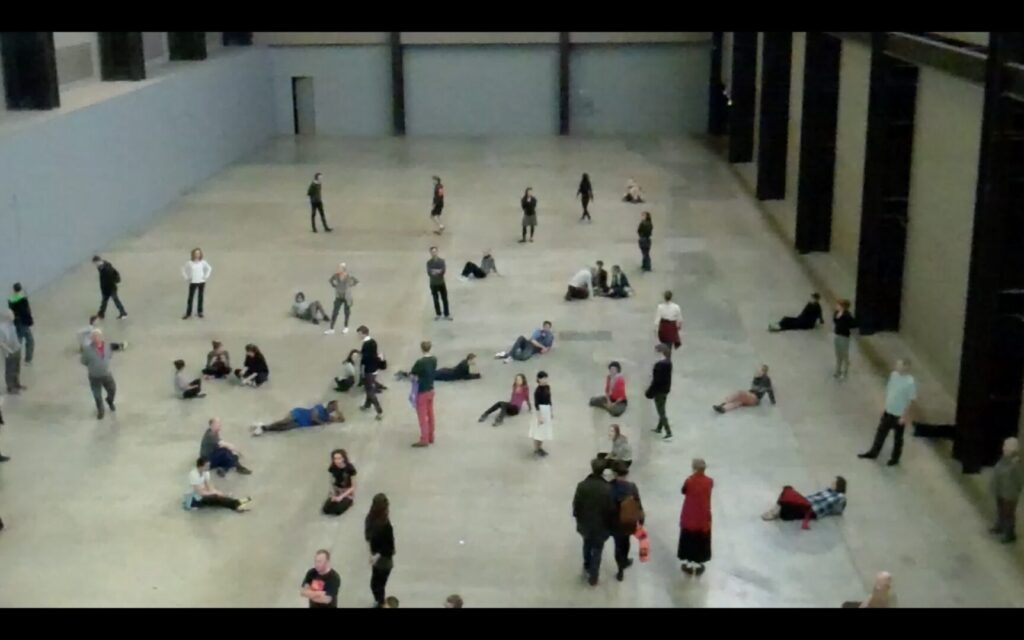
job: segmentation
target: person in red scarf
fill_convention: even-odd
[[[614,417],[620,416],[627,410],[626,386],[625,379],[621,372],[621,364],[615,360],[608,364],[608,374],[606,381],[604,395],[593,397],[589,401],[590,406],[604,409]]]
[[[681,570],[690,575],[701,575],[705,570],[704,564],[711,559],[711,494],[714,480],[705,475],[706,463],[702,458],[695,458],[692,462],[692,475],[687,478],[680,492],[685,496],[681,512],[680,525],[680,533],[677,556],[682,561]]]

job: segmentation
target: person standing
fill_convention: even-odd
[[[522,225],[522,236],[519,243],[527,243],[527,230],[529,227],[529,242],[533,242],[534,234],[537,223],[537,200],[532,194],[532,187],[527,187],[521,200],[521,207],[523,212]]]
[[[435,320],[440,320],[442,316],[442,301],[443,303],[443,317],[447,320],[452,320],[449,311],[448,295],[445,281],[446,265],[444,259],[439,256],[437,247],[433,245],[430,249],[431,258],[427,261],[426,266],[435,312]]]
[[[996,501],[997,513],[997,519],[995,525],[990,529],[990,533],[1002,536],[1002,542],[1008,544],[1016,541],[1015,529],[1017,504],[1024,484],[1024,479],[1018,439],[1012,436],[1004,440],[1001,458],[994,467],[991,484],[992,491]]]
[[[583,172],[576,196],[580,198],[582,204],[583,210],[580,221],[587,220],[592,220],[588,209],[588,205],[594,198],[592,185],[588,174]]]
[[[387,496],[382,493],[378,493],[374,497],[364,524],[364,536],[369,546],[370,557],[369,562],[372,568],[370,588],[375,601],[375,608],[383,608],[386,600],[386,585],[393,568],[393,558],[395,554],[395,544],[393,528],[389,516],[389,502]]]
[[[2,322],[0,322],[0,351],[4,355],[6,389],[8,393],[15,395],[26,389],[20,382],[21,355],[22,349],[15,322],[15,313],[9,309],[5,309],[3,315]]]
[[[653,365],[651,381],[645,393],[646,397],[653,400],[659,419],[657,425],[652,431],[660,435],[664,427],[665,433],[663,440],[668,441],[672,439],[672,433],[665,409],[668,396],[671,390],[672,369],[671,352],[671,347],[664,344],[657,344],[654,350],[662,357]]]
[[[440,235],[444,231],[445,227],[440,221],[444,206],[445,189],[440,177],[435,175],[432,179],[434,183],[432,200],[431,219],[435,226],[434,234]]]
[[[652,242],[653,224],[650,213],[645,211],[641,215],[641,221],[637,229],[639,247],[642,255],[641,272],[649,272],[652,270],[651,266],[650,251]]]
[[[94,328],[90,335],[90,344],[83,348],[80,358],[81,363],[87,368],[87,374],[91,391],[96,405],[98,419],[103,419],[105,414],[102,396],[102,390],[106,390],[106,403],[112,413],[117,411],[114,402],[116,391],[116,383],[110,369],[110,363],[114,352],[126,349],[127,343],[108,343],[103,340],[102,331]]]
[[[362,342],[360,354],[360,359],[363,370],[363,383],[366,393],[366,399],[360,410],[368,410],[372,405],[376,411],[376,420],[382,420],[383,412],[377,397],[378,385],[376,381],[376,373],[381,367],[382,362],[379,356],[377,343],[370,335],[369,330],[364,324],[357,328],[357,332],[362,338]]]
[[[309,570],[302,581],[300,595],[309,601],[309,608],[337,608],[337,599],[341,584],[340,577],[330,564],[330,552],[325,549],[321,549],[316,552],[314,559],[314,567]]]
[[[415,379],[417,388],[416,397],[416,410],[420,432],[419,440],[411,446],[415,447],[425,447],[434,443],[435,418],[434,413],[434,384],[437,367],[437,359],[429,353],[432,347],[431,341],[424,341],[420,344],[422,355],[414,364],[409,372]]]
[[[673,295],[671,291],[665,291],[663,295],[664,302],[659,304],[656,311],[656,329],[659,342],[667,346],[671,349],[678,349],[681,345],[681,332],[683,324],[681,310],[678,304],[672,302]]]
[[[905,426],[912,421],[911,414],[916,395],[916,383],[914,377],[909,373],[910,359],[904,358],[897,361],[896,365],[887,382],[885,406],[871,448],[866,452],[857,455],[863,459],[876,459],[890,431],[895,431],[894,444],[888,466],[898,466],[902,451]]]
[[[705,475],[706,463],[702,458],[695,458],[692,462],[692,475],[687,478],[682,487],[681,492],[684,496],[680,520],[680,533],[677,556],[682,561],[681,570],[690,575],[702,575],[705,570],[704,564],[711,559],[711,495],[714,481]]]
[[[534,393],[534,405],[536,409],[529,433],[529,437],[534,441],[534,456],[545,457],[549,454],[543,447],[544,443],[553,439],[553,414],[551,390],[548,381],[548,374],[544,371],[540,371],[537,375]]]
[[[837,302],[837,306],[833,316],[834,334],[834,346],[836,365],[834,377],[840,379],[847,377],[850,363],[849,354],[851,335],[851,331],[859,326],[855,316],[850,312],[851,302],[846,299],[842,299]]]
[[[118,295],[118,288],[121,281],[120,274],[112,264],[102,258],[98,254],[92,258],[92,262],[98,271],[101,296],[101,304],[97,314],[100,319],[104,319],[108,301],[112,299],[119,312],[118,319],[123,319],[128,315]]]
[[[322,174],[318,172],[314,176],[313,180],[306,191],[309,198],[311,207],[311,223],[313,232],[317,234],[316,219],[316,215],[318,211],[325,232],[333,232],[326,222],[322,197],[322,184],[321,182]]]
[[[575,518],[577,531],[582,536],[583,568],[583,576],[592,587],[598,584],[601,560],[604,545],[615,527],[618,510],[612,496],[611,487],[602,476],[605,466],[604,461],[596,458],[591,461],[591,473],[577,485],[573,501],[573,517]]]
[[[198,297],[197,314],[199,318],[203,318],[204,298],[205,285],[212,273],[212,267],[204,258],[202,250],[197,247],[191,251],[190,261],[185,264],[182,269],[182,275],[189,284],[186,312],[182,319],[188,319],[192,316],[193,299],[198,290]]]
[[[329,281],[335,292],[335,299],[329,328],[323,333],[330,335],[335,333],[335,326],[340,310],[344,307],[344,323],[342,333],[348,333],[348,328],[351,308],[353,304],[352,288],[359,284],[359,280],[348,273],[346,263],[340,263],[337,272],[330,277]]]
[[[31,329],[34,323],[28,298],[23,289],[21,283],[13,283],[13,294],[9,297],[8,306],[14,314],[14,323],[18,339],[24,342],[24,348],[25,364],[29,364],[33,361],[34,349],[34,337]]]
[[[637,530],[637,526],[644,524],[644,515],[639,490],[635,483],[628,481],[629,465],[622,462],[616,462],[611,465],[616,478],[610,484],[612,498],[617,508],[617,520],[612,532],[614,543],[616,564],[618,569],[616,579],[621,582],[624,578],[624,570],[633,565],[633,560],[629,557],[631,538]]]

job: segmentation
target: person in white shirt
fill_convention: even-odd
[[[192,250],[190,261],[185,264],[182,269],[183,278],[189,283],[189,289],[186,313],[182,319],[188,319],[192,316],[193,302],[196,291],[198,291],[198,297],[197,314],[199,318],[203,318],[204,295],[205,285],[212,272],[212,267],[204,258],[202,250],[198,247]]]
[[[681,347],[681,342],[680,334],[683,326],[681,309],[678,304],[672,302],[673,295],[671,291],[665,291],[663,295],[664,301],[657,306],[655,324],[659,342],[666,345],[671,349]]]
[[[252,500],[251,498],[236,499],[212,487],[210,479],[210,465],[209,460],[203,457],[199,457],[196,462],[196,467],[189,472],[189,480],[192,490],[190,494],[186,495],[185,502],[186,508],[217,507],[228,508],[238,512],[249,511]]]
[[[574,275],[569,282],[567,291],[565,295],[565,300],[568,301],[586,299],[590,297],[590,291],[595,271],[589,268],[581,270]]]

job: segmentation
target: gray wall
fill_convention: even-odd
[[[571,130],[573,134],[670,134],[701,133],[706,129],[708,98],[707,74],[710,68],[710,42],[689,44],[613,45],[577,45],[571,52]]]
[[[145,225],[164,207],[229,164],[267,142],[273,131],[272,91],[265,51],[249,48],[197,63],[142,85],[127,93],[78,110],[50,112],[0,135],[0,233],[0,270],[9,281],[20,280],[30,288],[39,288],[119,238]]]
[[[280,134],[293,134],[294,130],[291,78],[296,75],[313,77],[316,118],[316,130],[319,135],[383,136],[392,134],[390,48],[382,45],[361,46],[341,46],[275,47],[268,50],[272,66],[274,93],[275,129]]]
[[[404,64],[407,131],[408,135],[554,135],[558,133],[558,49],[555,45],[466,46],[410,46],[406,48]]]
[[[926,67],[920,70],[914,136],[907,246],[904,275],[901,331],[919,354],[925,354],[940,381],[950,393],[956,393],[958,383],[980,147],[984,87]]]

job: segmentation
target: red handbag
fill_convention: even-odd
[[[639,553],[639,558],[641,563],[645,563],[649,560],[650,542],[646,530],[642,525],[638,524],[634,534],[638,541]]]

